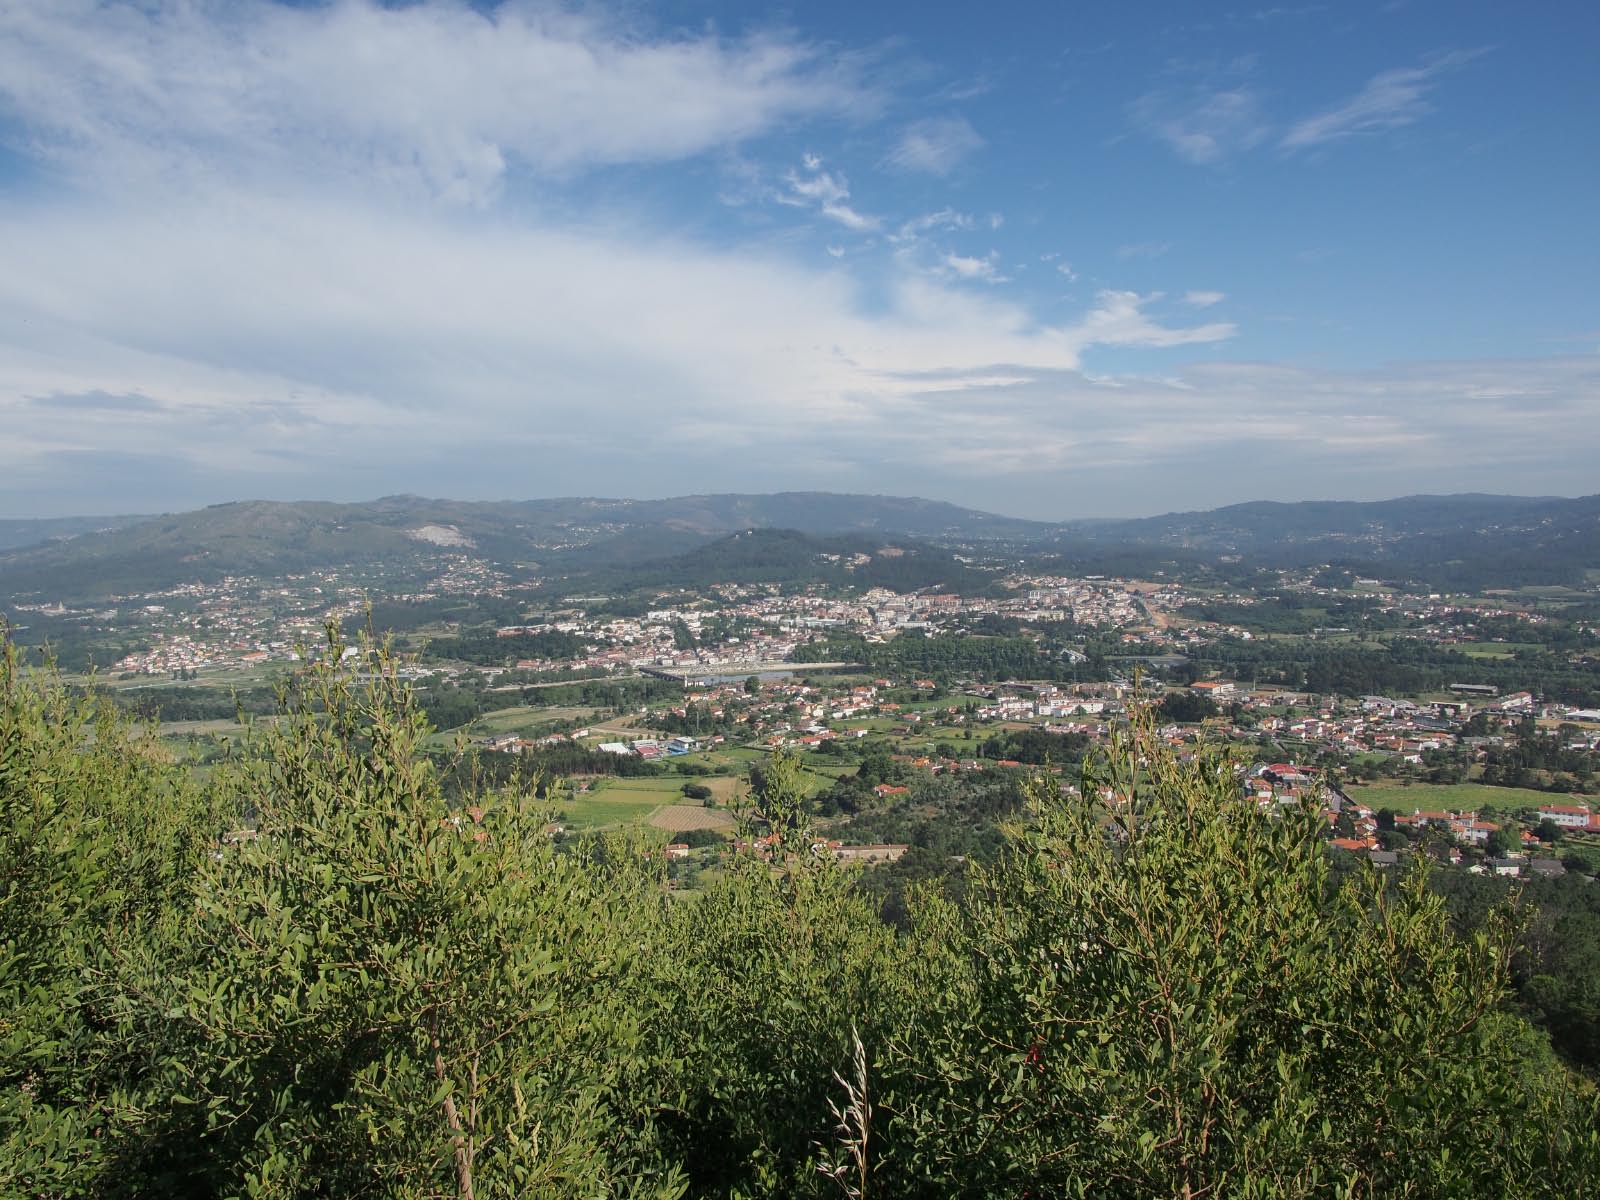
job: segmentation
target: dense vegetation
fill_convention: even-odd
[[[200,783],[173,768],[97,696],[71,696],[47,674],[24,672],[9,646],[0,660],[0,1193],[21,1195],[370,1196],[1574,1196],[1600,1176],[1594,1087],[1556,1062],[1540,1033],[1505,1006],[1518,914],[1499,904],[1459,926],[1420,876],[1332,875],[1315,812],[1271,816],[1237,802],[1231,770],[1217,757],[1180,764],[1143,725],[1082,766],[1085,804],[1039,776],[1018,800],[996,781],[994,804],[1017,813],[990,865],[971,866],[959,902],[924,889],[905,900],[903,931],[884,924],[844,870],[812,854],[796,763],[780,755],[763,767],[750,827],[776,835],[773,861],[736,853],[696,902],[671,902],[658,855],[620,838],[558,849],[529,780],[452,801],[418,743],[427,731],[412,693],[379,658],[354,678],[327,664],[308,669],[284,698],[287,711]]]
[[[1332,641],[1220,638],[1191,652],[1196,668],[1217,670],[1246,683],[1280,684],[1293,689],[1328,695],[1415,695],[1444,691],[1454,682],[1484,683],[1507,691],[1530,689],[1554,702],[1587,706],[1600,703],[1600,692],[1593,667],[1575,663],[1565,656],[1542,650],[1504,659],[1470,657],[1458,650],[1416,637],[1394,636],[1381,648],[1363,648]]]
[[[1106,679],[1105,661],[1091,657],[1087,662],[1075,661],[1063,648],[1049,640],[1020,636],[978,636],[959,634],[929,636],[907,633],[885,642],[869,642],[860,636],[834,637],[799,646],[792,657],[798,663],[839,661],[861,663],[873,671],[906,675],[923,675],[941,682],[963,677],[1002,680],[1062,681]]]
[[[1374,502],[1245,503],[1202,512],[1111,522],[1072,531],[1072,536],[1092,543],[1181,547],[1202,553],[1236,555],[1266,566],[1289,567],[1327,564],[1354,575],[1409,581],[1439,590],[1479,591],[1486,588],[1528,585],[1583,585],[1600,551],[1600,496],[1565,499],[1464,494],[1449,496],[1417,496]]]
[[[462,661],[480,665],[509,666],[526,659],[568,659],[580,655],[584,649],[583,640],[570,633],[554,630],[500,636],[491,630],[451,637],[433,639],[426,645],[430,656],[437,659]]]
[[[933,587],[976,595],[992,582],[992,576],[965,565],[947,551],[901,537],[891,544],[883,538],[859,535],[815,537],[789,529],[744,530],[672,557],[657,557],[625,565],[590,567],[575,577],[583,589],[624,594],[642,589],[701,588],[707,583],[751,583],[864,588],[882,587],[904,592]]]

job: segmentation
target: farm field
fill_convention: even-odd
[[[661,807],[648,819],[650,825],[671,833],[679,833],[697,829],[732,830],[736,824],[735,818],[726,810],[721,808],[709,809],[697,804],[676,804]]]
[[[1409,812],[1417,809],[1463,811],[1475,811],[1485,808],[1513,810],[1549,803],[1572,802],[1572,797],[1529,789],[1498,787],[1472,783],[1440,785],[1419,783],[1408,786],[1398,784],[1370,786],[1349,786],[1345,790],[1351,797],[1375,809],[1387,807],[1397,812]]]
[[[1491,659],[1511,659],[1520,651],[1535,651],[1542,648],[1532,643],[1512,643],[1485,642],[1481,643],[1460,643],[1454,648],[1469,657]]]
[[[733,819],[727,808],[744,790],[744,780],[730,777],[701,777],[691,780],[673,776],[634,778],[601,777],[591,780],[590,790],[557,805],[567,826],[576,831],[636,825],[681,831],[693,828],[731,828]],[[719,807],[709,809],[685,798],[681,790],[685,782],[699,783],[711,788]],[[690,823],[687,813],[668,814],[662,821],[651,820],[658,810],[690,809],[701,818],[698,824]]]
[[[468,726],[471,732],[498,733],[515,731],[567,720],[592,718],[596,711],[589,707],[535,707],[523,705],[492,711],[484,714]]]
[[[217,719],[174,721],[161,723],[157,728],[157,732],[163,737],[181,737],[215,735],[238,735],[243,733],[244,727],[235,719]],[[254,723],[265,724],[275,722],[278,718],[270,716],[259,716],[252,718]]]
[[[277,680],[293,664],[278,661],[245,666],[201,666],[193,679],[173,679],[156,676],[139,675],[127,680],[102,671],[92,674],[65,674],[63,680],[82,686],[94,685],[120,692],[154,691],[172,688],[211,688],[224,689],[247,688],[269,684]]]
[[[617,779],[602,778],[592,782],[590,791],[561,802],[557,807],[565,825],[574,830],[594,830],[625,825],[642,825],[655,810],[681,797],[678,781]]]

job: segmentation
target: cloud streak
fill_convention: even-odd
[[[982,148],[985,142],[966,119],[959,117],[921,119],[906,129],[897,145],[888,158],[889,164],[903,171],[924,173],[937,176],[947,176],[964,160]]]
[[[822,169],[822,160],[814,155],[806,155],[803,160],[804,174],[792,171],[783,176],[786,190],[774,197],[781,203],[797,207],[813,207],[824,216],[854,232],[865,233],[878,229],[882,223],[878,218],[861,213],[847,203],[850,193],[845,177]]]
[[[1269,135],[1270,126],[1262,114],[1258,94],[1251,88],[1243,86],[1225,89],[1202,89],[1182,97],[1158,92],[1146,94],[1133,104],[1131,111],[1135,123],[1163,143],[1183,160],[1196,165],[1213,166],[1255,147]]]
[[[1482,52],[1458,52],[1438,56],[1421,66],[1387,70],[1376,75],[1356,94],[1345,102],[1294,124],[1282,137],[1279,146],[1288,151],[1306,150],[1351,137],[1378,133],[1412,124],[1433,110],[1426,97],[1442,75],[1460,67]]]

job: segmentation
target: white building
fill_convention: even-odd
[[[1590,822],[1590,809],[1585,805],[1557,804],[1542,805],[1539,811],[1541,820],[1548,820],[1559,827],[1570,829],[1586,829]]]

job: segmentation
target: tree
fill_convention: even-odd
[[[1412,843],[1409,835],[1404,831],[1397,829],[1380,830],[1377,835],[1380,848],[1389,851],[1402,851],[1410,849]]]
[[[125,1186],[119,1177],[158,1133],[149,1098],[163,1095],[159,1064],[166,1055],[183,1052],[190,1031],[159,1009],[132,1000],[155,986],[188,948],[188,920],[180,898],[194,873],[204,869],[223,823],[208,797],[166,766],[147,740],[100,695],[71,695],[51,668],[30,671],[0,624],[0,1195],[86,1195]]]
[[[320,665],[301,677],[281,722],[256,731],[249,753],[224,781],[257,816],[253,834],[226,845],[193,882],[194,965],[165,989],[160,1004],[196,1034],[192,1043],[164,1063],[171,1116],[201,1135],[186,1145],[192,1178],[226,1193],[350,1194],[381,1183],[423,1193],[557,1195],[608,1190],[625,1179],[653,1194],[678,1194],[675,1173],[651,1154],[648,1130],[620,1117],[634,1086],[635,1019],[622,1002],[634,939],[650,937],[650,905],[636,902],[647,883],[626,854],[558,855],[543,831],[547,816],[528,789],[489,794],[465,810],[452,809],[418,743],[427,731],[413,698],[383,653],[361,656],[367,682],[357,684],[336,665]]]
[[[1495,913],[1472,939],[1456,940],[1420,866],[1394,880],[1364,866],[1335,888],[1315,807],[1270,813],[1239,801],[1232,764],[1205,748],[1192,766],[1180,762],[1145,718],[1085,770],[1084,796],[1111,798],[1104,806],[1063,795],[1048,776],[1032,783],[1033,818],[994,870],[976,869],[965,912],[941,905],[912,914],[932,964],[939,946],[953,946],[937,983],[923,986],[876,1078],[877,1105],[902,1114],[899,1145],[883,1148],[882,1172],[940,1179],[937,1190],[1013,1195],[1210,1196],[1561,1194],[1600,1167],[1596,1139],[1582,1125],[1594,1099],[1561,1083],[1559,1070],[1526,1077],[1501,1067],[1503,1040],[1537,1060],[1538,1043],[1525,1023],[1500,1011],[1513,929],[1508,913]],[[915,1085],[932,1072],[943,1080],[933,1093]],[[1529,1179],[1532,1161],[1554,1176]]]
[[[1562,828],[1549,818],[1545,818],[1540,820],[1535,830],[1536,837],[1543,843],[1552,844],[1561,840],[1564,836]]]
[[[797,755],[788,750],[778,749],[764,763],[753,764],[750,771],[751,795],[740,819],[748,835],[763,829],[775,838],[774,853],[778,855],[809,855],[811,844],[811,831],[805,803],[804,769]]]
[[[1218,705],[1210,697],[1187,690],[1167,693],[1158,706],[1158,714],[1162,720],[1175,723],[1198,723],[1219,713]]]
[[[1521,848],[1520,835],[1517,826],[1508,823],[1490,833],[1485,843],[1485,849],[1492,857],[1503,857],[1518,852]]]

